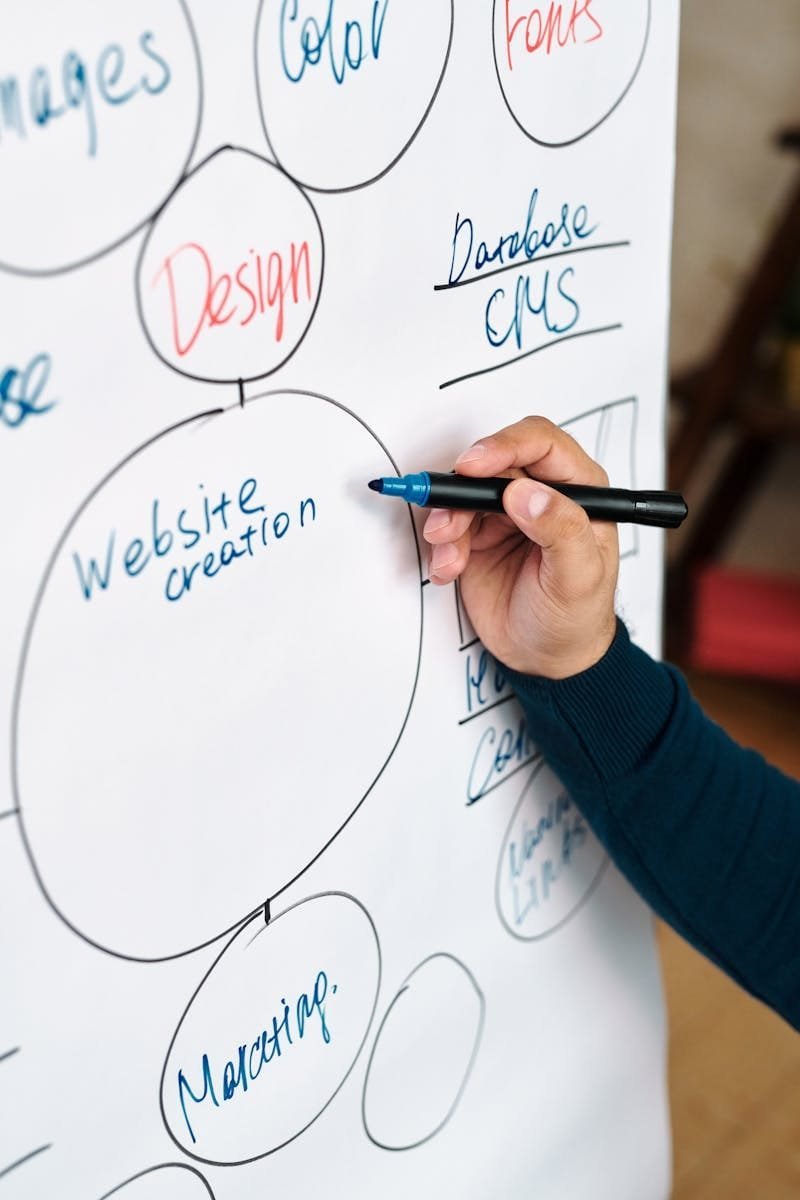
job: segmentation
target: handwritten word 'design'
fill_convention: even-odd
[[[597,41],[603,37],[603,26],[591,10],[592,0],[572,0],[572,4],[552,3],[546,6],[537,6],[518,16],[512,17],[512,0],[504,0],[506,52],[509,70],[513,70],[512,49],[521,51],[529,55],[542,51],[547,55],[571,45],[585,44]]]
[[[160,214],[142,248],[137,274],[140,309],[148,339],[162,360],[184,375],[210,381],[233,382],[264,377],[284,363],[302,341],[317,308],[323,276],[324,244],[320,223],[310,199],[278,166],[249,151],[227,147],[213,153],[188,176]]]
[[[164,283],[168,295],[173,349],[179,357],[186,357],[202,335],[231,321],[243,328],[256,318],[271,314],[273,319],[271,337],[276,344],[283,340],[287,303],[296,306],[311,305],[313,301],[311,253],[307,240],[297,244],[292,240],[288,246],[259,253],[252,249],[229,271],[215,269],[208,250],[196,242],[185,242],[166,256],[152,282],[154,289]]]

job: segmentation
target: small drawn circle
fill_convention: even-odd
[[[530,0],[493,0],[493,54],[499,86],[509,112],[524,133],[538,144],[554,147],[572,144],[596,129],[619,105],[636,77],[644,55],[649,32],[651,0],[573,0],[569,3],[534,3]]]
[[[485,999],[470,970],[453,955],[439,952],[424,960],[410,973],[387,1008],[377,1033],[367,1068],[362,1099],[362,1117],[366,1134],[375,1145],[388,1150],[404,1150],[416,1148],[439,1133],[453,1116],[462,1097],[477,1056],[484,1025]]]
[[[223,146],[198,165],[185,179],[155,221],[142,246],[136,271],[139,312],[151,348],[166,365],[183,375],[206,382],[233,383],[263,378],[284,365],[302,343],[315,313],[321,293],[324,267],[324,238],[316,211],[307,196],[280,168],[250,151]]]
[[[153,216],[180,180],[194,152],[202,111],[202,77],[196,36],[185,0],[143,0],[133,5],[124,0],[71,0],[58,6],[58,20],[54,20],[51,0],[28,0],[6,24],[3,35],[2,136],[0,155],[6,184],[0,194],[0,269],[24,275],[52,275],[83,266],[123,243]]]
[[[321,1116],[345,1082],[361,1052],[374,1016],[381,976],[380,946],[372,919],[358,899],[332,891],[305,899],[266,923],[262,912],[247,923],[225,947],[192,996],[169,1046],[160,1084],[161,1114],[170,1137],[192,1159],[216,1165],[239,1165],[267,1156],[296,1138]]]
[[[574,915],[596,886],[608,862],[604,849],[586,823],[584,818],[549,767],[540,761],[530,776],[515,808],[503,841],[496,876],[496,901],[499,916],[507,931],[519,940],[534,941],[553,933]]]
[[[266,141],[279,164],[302,185],[319,192],[346,192],[376,181],[392,168],[412,144],[429,115],[444,77],[452,43],[455,0],[325,0],[261,0],[255,32],[255,68],[258,97]]]
[[[99,1199],[110,1200],[115,1196],[121,1200],[214,1200],[214,1195],[208,1183],[196,1168],[186,1164],[170,1163],[148,1168],[115,1187]]]
[[[82,938],[114,955],[145,961],[173,958],[217,940],[297,879],[343,829],[379,779],[402,737],[416,689],[423,635],[420,552],[408,509],[375,503],[365,480],[399,472],[389,453],[364,422],[333,400],[311,393],[282,391],[179,423],[136,450],[93,489],[56,544],[38,592],[21,655],[13,713],[12,770],[22,836],[38,881],[53,910]]]

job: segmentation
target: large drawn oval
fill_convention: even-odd
[[[297,1137],[324,1112],[350,1073],[364,1045],[375,1012],[381,971],[379,942],[372,920],[358,900],[341,893],[327,893],[304,900],[266,924],[262,913],[247,923],[224,949],[193,995],[170,1044],[161,1080],[161,1110],[169,1135],[184,1152],[200,1161],[222,1165],[242,1164],[268,1155]]]
[[[52,274],[85,264],[118,245],[150,219],[178,183],[193,153],[200,121],[202,94],[199,55],[185,0],[66,0],[57,6],[58,21],[51,0],[27,0],[6,17],[3,34],[2,136],[0,158],[5,185],[0,193],[0,268],[26,274]]]
[[[650,24],[650,0],[573,0],[567,3],[533,3],[529,0],[494,0],[493,17],[494,60],[500,89],[510,113],[525,135],[545,146],[565,146],[583,138],[605,121],[625,97],[637,74],[645,52]]]
[[[281,392],[213,416],[195,418],[156,437],[118,466],[90,494],[59,540],[36,599],[21,660],[14,719],[14,776],[22,830],[40,885],[58,914],[87,940],[118,955],[147,960],[172,957],[210,942],[236,926],[305,870],[345,825],[382,772],[402,733],[416,686],[421,640],[421,585],[418,547],[408,509],[378,503],[363,481],[397,469],[377,437],[346,409],[315,394]]]
[[[303,185],[321,192],[341,192],[357,189],[383,176],[405,153],[425,123],[441,86],[451,49],[455,0],[322,0],[261,0],[256,30],[255,65],[262,122],[270,149],[283,168]]]
[[[207,1182],[194,1167],[183,1164],[164,1164],[145,1170],[106,1193],[100,1200],[111,1200],[116,1197],[120,1200],[214,1200],[214,1196]]]

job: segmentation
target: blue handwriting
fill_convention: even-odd
[[[588,831],[583,817],[575,808],[569,796],[563,791],[555,799],[550,801],[546,811],[532,828],[524,824],[521,837],[508,844],[508,868],[512,887],[514,918],[515,924],[521,925],[530,911],[549,901],[552,887],[571,862],[574,851],[585,842]],[[555,855],[537,856],[537,851],[547,835],[555,829],[561,829],[560,847]]]
[[[98,139],[96,97],[113,108],[126,104],[141,92],[154,96],[164,91],[172,78],[169,64],[153,45],[155,34],[145,30],[138,38],[140,61],[132,67],[121,44],[111,42],[101,50],[92,68],[72,49],[65,53],[58,70],[53,72],[41,65],[34,67],[27,80],[27,86],[15,75],[0,77],[0,139],[10,131],[26,140],[29,125],[42,129],[73,111],[82,110],[86,124],[86,149],[90,158],[97,154]]]
[[[580,317],[580,307],[577,301],[566,289],[565,281],[576,273],[571,266],[561,269],[555,284],[557,296],[553,297],[550,271],[546,270],[542,279],[537,279],[529,275],[518,275],[509,318],[505,288],[495,288],[487,303],[485,313],[485,330],[488,342],[494,347],[501,347],[512,337],[518,349],[522,349],[524,332],[528,314],[541,317],[547,331],[561,336],[574,327]],[[498,307],[504,310],[504,325],[499,329],[495,328],[496,312]],[[560,317],[554,314],[554,308],[559,311]]]
[[[137,578],[150,564],[169,557],[195,551],[188,561],[171,562],[164,583],[164,597],[171,602],[180,601],[201,578],[212,578],[238,560],[251,559],[272,541],[280,542],[295,525],[301,530],[317,520],[316,502],[312,496],[298,502],[295,521],[286,510],[270,515],[256,497],[258,482],[255,477],[247,477],[231,497],[224,489],[214,498],[207,493],[203,484],[198,485],[201,496],[198,501],[180,509],[170,522],[162,519],[159,498],[153,499],[149,507],[147,530],[127,541],[120,550],[115,529],[109,532],[103,553],[95,556],[72,551],[81,593],[88,602],[99,592],[107,590],[115,577],[114,564],[122,577]],[[198,546],[206,547],[213,537],[213,548],[196,550]]]
[[[491,725],[484,730],[478,742],[468,776],[467,789],[467,804],[471,806],[517,770],[532,760],[536,752],[524,715],[514,725],[499,726]]]
[[[17,428],[32,416],[40,416],[50,411],[56,404],[57,400],[44,401],[43,394],[48,385],[51,367],[51,360],[49,355],[41,353],[34,356],[23,370],[13,367],[6,367],[0,376],[0,423],[9,428]]]
[[[562,203],[558,220],[549,220],[541,227],[535,223],[539,189],[534,187],[530,195],[525,223],[522,228],[488,241],[480,240],[473,256],[475,239],[474,224],[470,217],[456,213],[448,281],[450,285],[459,282],[470,265],[477,274],[487,267],[497,268],[513,264],[519,257],[531,262],[541,251],[566,250],[590,237],[598,227],[597,223],[588,227],[589,215],[587,205],[581,204],[573,209],[569,203]]]
[[[307,16],[300,23],[299,0],[283,0],[280,16],[280,49],[282,66],[286,77],[294,84],[301,81],[308,66],[315,66],[320,63],[326,50],[328,64],[337,85],[342,85],[349,71],[357,71],[370,56],[376,62],[379,58],[389,0],[373,0],[369,33],[365,35],[360,21],[347,19],[340,23],[338,30],[334,28],[334,12],[335,0],[328,0],[327,16],[321,24],[315,17]],[[300,65],[291,66],[287,54],[287,39],[293,24],[299,33]]]
[[[199,1073],[202,1083],[192,1087],[182,1067],[177,1072],[178,1097],[184,1121],[193,1144],[197,1141],[187,1108],[187,1100],[196,1106],[209,1100],[215,1108],[247,1092],[250,1085],[256,1082],[263,1068],[294,1044],[306,1037],[312,1017],[318,1017],[317,1026],[323,1042],[328,1045],[331,1041],[331,1034],[327,1023],[325,1001],[328,994],[328,976],[321,970],[317,975],[311,995],[302,992],[292,1009],[282,997],[280,1002],[283,1010],[281,1017],[272,1016],[269,1029],[263,1029],[254,1040],[238,1045],[234,1054],[225,1063],[221,1070],[213,1068],[208,1053],[201,1054]],[[332,984],[331,995],[336,995],[337,985]]]
[[[467,712],[471,714],[478,711],[487,705],[495,702],[499,699],[511,694],[511,689],[504,671],[496,662],[486,649],[477,644],[477,664],[472,652],[467,653],[465,666],[466,678],[465,682],[466,692]]]

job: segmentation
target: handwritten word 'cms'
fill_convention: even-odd
[[[524,46],[524,51],[530,55],[542,50],[549,56],[553,51],[573,45],[595,42],[603,36],[603,27],[591,10],[592,0],[573,0],[567,4],[551,2],[548,6],[536,6],[521,15],[512,16],[512,0],[505,0],[505,34],[507,58],[509,70],[513,70],[512,50]]]

